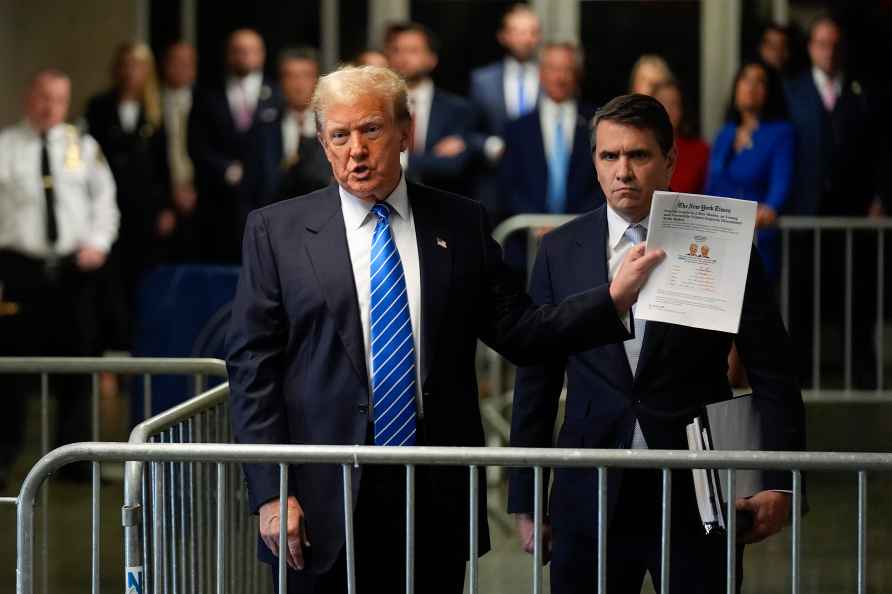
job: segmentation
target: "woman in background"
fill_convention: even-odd
[[[658,55],[654,54],[644,54],[634,63],[630,76],[629,88],[631,93],[638,93],[653,96],[656,86],[674,79],[674,76],[665,59]]]
[[[734,81],[732,99],[723,128],[719,132],[713,144],[706,194],[756,201],[758,205],[756,224],[758,245],[768,274],[776,281],[779,273],[779,236],[777,230],[770,229],[789,196],[793,173],[794,145],[794,129],[789,120],[781,79],[776,71],[759,60],[750,60],[743,64]]]
[[[106,347],[113,350],[129,350],[131,343],[131,321],[134,315],[137,286],[144,271],[158,260],[162,240],[172,233],[176,218],[169,206],[170,186],[166,155],[166,139],[162,126],[162,109],[154,59],[148,46],[142,43],[126,43],[117,48],[112,66],[113,88],[89,100],[86,115],[88,130],[99,143],[108,161],[117,185],[117,199],[121,215],[120,235],[112,251],[112,265],[105,289],[108,299],[118,305],[115,312],[106,311],[108,332],[106,338]]]
[[[675,140],[678,153],[676,167],[670,183],[671,190],[679,192],[699,194],[703,192],[705,186],[709,162],[709,146],[701,139],[690,133],[690,126],[686,116],[682,91],[678,82],[671,80],[657,85],[654,91],[654,96],[665,108],[675,131]]]

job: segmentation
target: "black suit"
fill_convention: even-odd
[[[249,211],[274,201],[280,161],[275,148],[279,141],[281,102],[278,91],[272,83],[264,78],[251,124],[247,130],[239,131],[235,124],[225,89],[196,90],[189,119],[188,143],[190,156],[193,160],[198,201],[196,214],[203,259],[212,261],[235,262],[239,259],[240,240]],[[226,168],[238,161],[244,167],[241,181],[233,187],[225,181]]]
[[[810,216],[865,216],[888,175],[884,170],[883,135],[877,131],[882,124],[868,89],[855,79],[846,79],[832,111],[826,110],[810,69],[787,84],[787,95],[792,121],[797,133],[796,158],[797,168],[789,214]],[[854,299],[852,313],[853,383],[856,388],[873,389],[876,383],[876,355],[874,351],[874,326],[876,319],[876,242],[874,233],[856,232],[854,236]],[[814,280],[812,276],[813,238],[810,233],[794,233],[791,237],[791,261],[809,263],[791,269],[791,302],[798,306],[791,308],[790,330],[797,345],[800,371],[804,381],[810,382],[812,363],[810,359],[813,338],[812,317],[812,299]],[[839,284],[845,278],[844,239],[840,233],[824,233],[821,252],[822,268],[822,321],[842,325],[845,306]],[[843,359],[842,351],[832,358]]]
[[[170,207],[171,186],[167,159],[166,136],[163,127],[151,124],[146,118],[145,108],[141,106],[135,128],[130,131],[125,130],[119,115],[120,96],[113,90],[93,97],[88,103],[86,116],[89,132],[99,143],[115,178],[117,203],[121,214],[119,238],[112,249],[108,264],[99,278],[100,301],[104,303],[99,315],[104,319],[105,334],[102,338],[102,348],[129,350],[131,346],[132,318],[135,307],[137,288],[142,275],[149,267],[158,263],[163,254],[163,245],[157,233],[157,218],[162,209]]]
[[[276,200],[282,200],[303,195],[325,187],[330,183],[332,175],[331,168],[320,142],[316,137],[300,136],[296,158],[284,154],[284,145],[282,133],[280,134],[275,148],[279,163],[279,179],[276,194]]]
[[[755,395],[766,415],[766,448],[773,450],[804,449],[804,414],[801,396],[790,361],[789,342],[755,248],[750,261],[739,335],[734,335],[648,321],[636,373],[633,377],[622,343],[615,343],[578,354],[558,351],[547,364],[518,370],[510,444],[525,447],[551,447],[560,392],[567,377],[566,417],[557,440],[557,447],[584,448],[630,448],[636,418],[650,449],[686,449],[685,426],[704,404],[732,397],[727,378],[727,359],[732,340],[736,342]],[[612,592],[639,592],[645,568],[659,578],[659,484],[656,471],[612,471],[608,473],[608,574]],[[590,469],[557,469],[549,506],[553,528],[552,591],[557,594],[594,591],[596,531],[596,472]],[[607,206],[603,207],[545,235],[533,274],[531,294],[537,303],[555,303],[569,295],[607,282]],[[715,583],[721,581],[722,540],[711,545],[703,539],[694,497],[690,472],[675,472],[673,484],[673,591],[696,592],[703,584],[685,583],[708,568]],[[512,472],[509,491],[509,512],[532,512],[533,488],[530,471]],[[775,473],[767,475],[768,488],[789,490],[789,474]],[[698,564],[702,554],[716,563]],[[703,572],[704,583],[709,590],[709,574]]]
[[[457,155],[449,157],[438,156],[432,151],[438,142],[450,136],[458,136],[467,142],[468,135],[472,132],[474,123],[473,109],[465,99],[442,90],[435,87],[432,97],[423,151],[410,152],[406,179],[453,192],[465,194],[469,186],[466,176],[471,156],[470,148]]]
[[[234,305],[228,344],[233,423],[238,441],[244,443],[365,444],[370,423],[368,378],[363,333],[338,188],[334,186],[256,211],[249,216],[244,243],[244,264]],[[420,445],[483,446],[484,436],[478,403],[475,355],[478,338],[517,362],[532,363],[543,353],[560,346],[572,350],[624,339],[628,334],[619,321],[606,284],[572,297],[558,307],[535,308],[503,263],[481,204],[423,186],[408,184],[408,196],[415,223],[421,274],[421,315],[423,419],[419,420]],[[311,575],[328,571],[338,560],[344,544],[340,467],[310,464],[292,466],[290,485],[306,514],[312,544]],[[464,560],[468,553],[468,476],[465,468],[418,469],[418,533],[423,525],[434,526],[436,548],[418,548],[419,555],[443,551],[456,553]],[[252,510],[278,496],[278,470],[276,466],[246,465]],[[354,469],[354,504],[367,487],[360,479],[371,469]],[[479,551],[489,550],[488,524],[481,522]],[[485,483],[481,475],[480,518],[486,518]],[[402,550],[392,550],[388,562],[402,565]],[[270,553],[261,545],[261,557],[271,561]]]

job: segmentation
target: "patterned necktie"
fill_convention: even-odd
[[[822,99],[826,110],[832,112],[834,109],[837,98],[836,88],[833,80],[828,77],[824,83],[824,88],[822,94]]]
[[[375,445],[414,445],[416,441],[416,366],[412,328],[403,269],[389,224],[390,210],[386,204],[378,203],[372,209],[378,220],[373,236],[371,249],[370,320],[372,394],[373,398]]]
[[[549,214],[564,214],[566,207],[566,189],[568,165],[569,161],[563,127],[563,118],[560,107],[557,111],[556,123],[552,143],[552,149],[549,162],[548,179],[548,194],[547,209]]]
[[[243,132],[249,129],[252,125],[254,112],[249,102],[247,89],[245,81],[241,81],[238,85],[240,99],[236,114],[236,126],[238,130]]]
[[[627,356],[633,378],[635,375],[638,365],[646,327],[646,322],[635,315],[635,305],[632,306],[632,315],[634,322],[634,338],[623,343]],[[646,239],[646,228],[637,224],[633,224],[628,227],[623,234],[634,246]],[[636,420],[631,447],[634,449],[647,449],[647,444],[639,424]]]

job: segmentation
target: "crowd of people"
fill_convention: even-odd
[[[122,44],[112,59],[110,88],[89,100],[81,128],[67,124],[71,83],[65,73],[48,68],[31,80],[22,122],[0,132],[0,303],[21,306],[20,315],[0,318],[23,332],[4,332],[3,354],[87,355],[132,349],[135,300],[143,273],[162,263],[239,264],[244,225],[251,210],[328,186],[334,178],[309,104],[321,72],[318,54],[312,47],[286,48],[276,58],[275,76],[267,76],[265,43],[258,31],[239,28],[226,39],[224,84],[207,88],[196,85],[197,52],[189,43],[176,42],[165,50],[158,66],[149,47],[140,42]],[[780,242],[772,224],[781,214],[883,216],[885,212],[879,174],[889,153],[874,130],[875,97],[867,84],[852,77],[844,65],[846,35],[838,22],[826,15],[811,24],[806,40],[810,64],[802,73],[789,71],[792,37],[787,27],[768,25],[752,57],[743,62],[731,88],[726,122],[710,144],[696,136],[695,114],[687,110],[683,87],[664,58],[652,53],[639,57],[629,78],[629,92],[654,96],[666,108],[674,128],[678,159],[671,185],[674,190],[758,201],[759,243],[769,278],[779,279]],[[396,23],[387,28],[381,47],[357,54],[354,64],[387,65],[406,82],[414,126],[413,138],[401,157],[406,179],[471,197],[484,205],[493,224],[519,213],[584,213],[605,203],[592,160],[589,130],[597,108],[578,96],[585,65],[580,45],[568,41],[543,41],[538,17],[526,4],[508,9],[496,35],[506,57],[471,72],[468,97],[448,93],[433,83],[440,48],[435,33],[419,23]],[[855,320],[855,340],[870,352],[871,305],[865,303]],[[790,321],[798,341],[809,341],[811,314],[803,308]],[[857,357],[856,379],[869,384],[873,358]],[[796,257],[810,257],[811,241],[793,244]],[[800,271],[793,288],[810,286],[810,271]],[[522,250],[508,246],[508,262],[520,263]]]

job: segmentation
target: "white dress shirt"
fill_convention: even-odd
[[[404,175],[397,186],[385,201],[391,206],[390,227],[403,268],[407,292],[408,304],[412,328],[416,363],[416,402],[419,417],[423,417],[422,386],[421,302],[421,287],[420,262],[414,221]],[[364,339],[367,369],[369,373],[369,387],[371,395],[370,323],[371,249],[372,239],[378,219],[371,210],[375,203],[355,197],[342,187],[338,187],[345,224],[347,240],[357,294]]]
[[[228,77],[226,85],[226,93],[231,112],[233,116],[234,121],[238,122],[238,113],[245,108],[251,113],[255,112],[260,96],[263,80],[262,72],[258,71],[249,74],[242,78],[232,77]]]
[[[187,149],[187,135],[188,119],[192,104],[192,89],[188,87],[176,89],[165,88],[163,95],[163,109],[169,161],[171,172],[171,178],[174,185],[192,184],[194,176],[194,168]]]
[[[539,65],[533,61],[521,63],[509,56],[505,58],[504,65],[503,87],[506,111],[510,119],[514,119],[520,116],[519,93],[519,78],[523,77],[524,98],[526,114],[535,108],[539,91]]]
[[[618,271],[627,253],[634,245],[624,234],[630,225],[636,224],[647,229],[649,220],[645,218],[637,222],[628,221],[608,205],[607,210],[608,234],[607,250],[608,282],[611,282]],[[629,340],[623,342],[624,349],[633,375],[638,363],[638,356],[640,356],[640,348],[643,344],[643,336],[636,337],[639,341],[639,348],[637,353],[631,353],[633,341]],[[646,449],[647,445],[639,425],[636,420],[632,448]],[[621,319],[628,330],[630,324],[629,315],[625,314]],[[633,316],[635,311],[635,304],[632,308]]]
[[[423,152],[429,147],[426,147],[426,139],[434,91],[434,85],[430,79],[425,79],[418,84],[415,88],[408,91],[408,96],[409,104],[415,127],[414,142],[414,147],[413,152]]]
[[[543,95],[539,104],[540,125],[542,129],[544,146],[547,162],[551,163],[556,124],[559,118],[563,127],[563,134],[568,157],[572,154],[576,123],[578,119],[577,103],[573,99],[558,103]]]
[[[837,73],[832,79],[823,71],[813,65],[812,70],[812,74],[815,85],[826,106],[828,87],[832,87],[835,94],[833,104],[841,96],[843,84],[843,77],[841,73]]]
[[[58,240],[54,248],[48,245],[46,234],[46,206],[41,169],[42,142],[39,135],[26,121],[0,132],[0,249],[9,249],[34,258],[45,258],[53,255],[66,256],[85,246],[95,247],[107,252],[117,237],[119,222],[115,182],[97,143],[91,136],[83,135],[73,126],[62,123],[47,132],[48,152],[53,181]]]
[[[316,129],[314,113],[311,109],[307,109],[302,112],[298,112],[293,110],[287,110],[282,120],[282,128],[283,152],[286,159],[290,158],[298,153],[300,138],[313,138],[316,134]]]
[[[118,102],[118,116],[123,130],[128,133],[132,133],[137,127],[141,110],[140,105],[137,101],[129,100]]]

